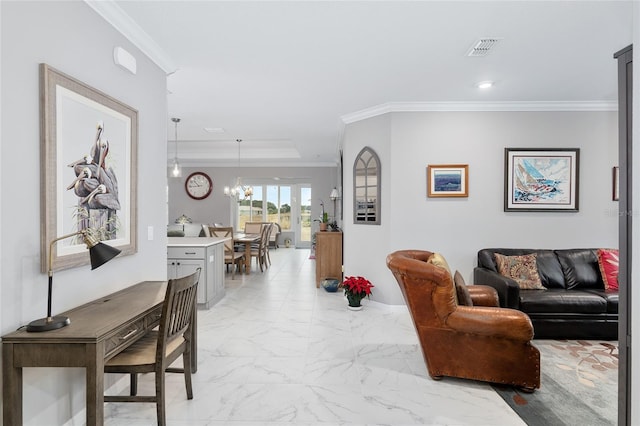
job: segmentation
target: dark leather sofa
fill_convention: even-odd
[[[598,339],[616,340],[618,333],[618,292],[605,289],[598,264],[597,249],[577,249],[549,250],[502,248],[486,248],[478,251],[477,265],[474,270],[474,283],[493,286],[498,292],[501,307],[517,309],[526,313],[530,318],[534,327],[535,338]],[[536,253],[537,270],[545,290],[521,290],[515,281],[499,274],[494,253],[510,256]]]

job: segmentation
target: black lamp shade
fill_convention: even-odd
[[[94,246],[89,249],[90,260],[91,264],[91,271],[99,267],[113,258],[119,254],[121,250],[100,242]]]
[[[89,250],[91,270],[96,269],[119,254],[121,250],[100,242],[90,233],[85,230],[80,231],[59,237],[50,242],[49,251],[48,297],[47,308],[47,317],[32,321],[27,326],[27,332],[43,332],[58,329],[66,326],[70,324],[70,318],[63,316],[52,316],[51,310],[53,279],[53,244],[58,241],[78,235],[82,235],[84,242]]]

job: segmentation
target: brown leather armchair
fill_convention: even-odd
[[[540,387],[540,355],[538,349],[532,346],[533,328],[529,317],[522,312],[512,309],[484,306],[458,306],[454,297],[455,290],[450,272],[443,268],[427,262],[434,253],[418,250],[401,250],[388,255],[386,262],[396,279],[403,293],[415,326],[429,374],[434,379],[438,380],[445,376],[456,377],[517,386],[528,392]],[[472,299],[482,300],[482,304],[495,297],[488,296],[482,289],[477,288],[470,292]]]

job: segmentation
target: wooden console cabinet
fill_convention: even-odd
[[[318,232],[315,234],[316,240],[316,248],[315,252],[316,262],[316,286],[319,287],[322,280],[326,278],[335,278],[342,281],[343,271],[342,269],[343,265],[343,232]]]

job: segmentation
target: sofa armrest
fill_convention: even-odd
[[[490,286],[496,289],[498,293],[500,305],[502,307],[517,309],[519,308],[519,287],[517,282],[494,271],[480,267],[474,267],[474,284],[480,284]]]
[[[520,311],[512,309],[491,307],[476,307],[458,306],[456,310],[449,315],[446,321],[446,325],[459,332],[490,336],[498,338],[503,338],[524,341],[530,341],[534,335],[533,327],[530,319],[528,315]]]
[[[496,289],[490,286],[482,285],[471,285],[466,287],[471,297],[474,306],[480,306],[499,307],[499,297]]]

